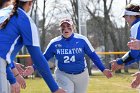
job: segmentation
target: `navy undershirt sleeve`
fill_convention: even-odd
[[[48,65],[47,61],[43,55],[39,47],[31,46],[26,46],[30,54],[34,64],[36,68],[42,76],[45,81],[49,87],[52,92],[53,92],[57,91],[59,87],[58,86],[53,77],[52,76],[51,72]]]

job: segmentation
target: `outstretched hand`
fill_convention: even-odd
[[[15,61],[15,66],[20,74],[22,75],[24,71],[23,67],[24,69],[24,67],[25,66],[19,63],[16,63]]]
[[[33,66],[27,66],[24,72],[23,73],[24,78],[25,77],[32,74],[34,71],[34,70]]]
[[[107,78],[111,78],[113,76],[111,71],[109,69],[105,69],[103,72],[103,73]]]
[[[125,68],[124,67],[124,65],[121,65],[117,64],[117,62],[118,61],[114,60],[110,62],[111,64],[111,70],[114,71],[121,69]]]
[[[26,87],[26,83],[23,77],[19,74],[17,77],[16,75],[16,79],[17,81],[20,85],[22,89],[25,89]]]
[[[18,82],[17,82],[13,84],[11,84],[11,93],[20,93],[20,86]]]
[[[133,88],[137,88],[140,84],[140,72],[137,72],[131,76],[133,76],[136,77],[132,80],[131,87]]]
[[[139,50],[140,50],[140,40],[134,39],[135,38],[130,38],[131,41],[127,43],[127,45],[130,49]]]
[[[64,89],[60,88],[55,92],[53,93],[67,93]]]

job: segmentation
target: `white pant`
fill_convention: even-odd
[[[57,69],[55,72],[55,77],[58,84],[58,85],[67,91],[67,93],[88,93],[86,92],[87,90],[89,79],[88,69],[87,69],[83,72],[80,74],[75,75],[71,74],[68,74]]]
[[[6,68],[7,62],[3,59],[0,57],[0,93],[10,93],[9,82],[7,81]]]

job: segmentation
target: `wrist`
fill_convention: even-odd
[[[116,59],[116,61],[118,65],[122,65],[124,63],[122,59],[123,58],[120,58]]]
[[[20,75],[18,72],[15,76],[16,77]]]

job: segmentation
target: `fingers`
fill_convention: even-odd
[[[107,72],[109,73],[105,76],[108,78],[111,78],[113,76],[111,72]]]
[[[103,71],[104,75],[108,78],[111,78],[113,76],[112,72],[108,69],[106,69]]]
[[[134,76],[139,77],[140,77],[140,72],[137,72],[133,74],[130,76],[136,77]]]
[[[20,93],[20,86],[18,82],[16,82],[16,83],[11,85],[11,93]]]
[[[16,78],[17,81],[20,85],[22,89],[25,89],[26,87],[26,83],[24,78],[20,75],[19,74]]]
[[[140,84],[140,72],[135,72],[137,73],[130,75],[135,77],[132,82],[131,85],[132,88],[137,88]]]
[[[23,77],[21,76],[19,80],[20,80],[19,83],[20,81],[20,85],[22,89],[25,89],[26,87],[26,83]]]
[[[111,69],[112,71],[116,71],[118,69],[116,61],[115,60],[110,62],[111,64]]]
[[[130,40],[137,40],[135,38],[131,37],[130,36]]]
[[[53,93],[67,93],[66,90],[65,90],[61,88],[58,89],[58,90]]]
[[[138,87],[140,83],[135,79],[134,79],[131,84],[132,89],[133,88],[137,88]]]
[[[119,69],[123,69],[124,67],[124,65],[118,65],[118,64],[116,60],[114,60],[110,62],[111,64],[111,69],[113,72],[119,70]]]
[[[137,76],[137,73],[130,75],[134,77]]]
[[[25,77],[32,74],[34,71],[33,67],[32,66],[29,66],[25,68],[27,69],[23,72],[23,76]]]
[[[24,71],[24,68],[23,70],[24,66],[24,65],[17,63],[16,62],[16,67],[20,74],[22,75]]]
[[[21,88],[24,89],[26,88],[26,82],[22,82],[21,84]]]

